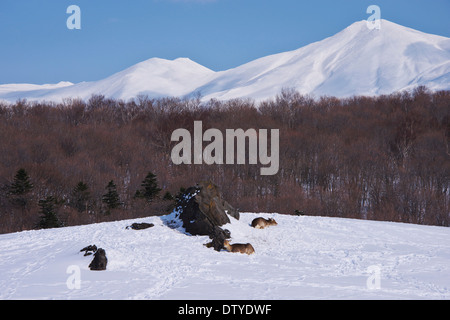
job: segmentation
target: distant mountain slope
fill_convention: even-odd
[[[0,98],[12,102],[20,98],[60,101],[67,97],[87,99],[94,94],[102,94],[109,97],[127,100],[140,95],[147,95],[151,98],[166,96],[176,96],[181,97],[199,93],[207,100],[212,98],[223,100],[238,98],[250,98],[261,100],[274,97],[284,88],[293,88],[303,94],[311,94],[315,96],[327,95],[341,97],[356,95],[374,95],[387,94],[424,85],[433,90],[450,90],[450,38],[424,33],[381,19],[381,30],[369,29],[364,19],[355,23],[333,36],[296,50],[264,57],[226,71],[214,72],[186,58],[180,58],[172,61],[155,58],[139,63],[125,70],[99,81],[52,87],[26,86],[27,90],[20,90],[20,85],[0,85]]]
[[[206,81],[215,73],[211,70],[198,64],[187,58],[179,58],[172,61],[158,58],[153,58],[137,64],[100,81],[88,82],[84,82],[51,90],[45,88],[41,89],[37,87],[31,91],[15,91],[10,93],[0,92],[0,99],[14,101],[19,98],[26,98],[30,100],[38,100],[61,101],[65,98],[75,98],[88,99],[95,94],[102,94],[109,98],[123,99],[125,100],[133,98],[139,95],[147,95],[151,97],[178,96],[183,96],[188,94],[197,87]]]
[[[8,84],[0,85],[0,99],[8,100],[13,102],[18,99],[33,96],[33,92],[39,92],[44,95],[46,92],[50,92],[54,89],[62,88],[67,87],[75,85],[70,82],[63,82],[63,81],[56,84],[46,84],[42,85],[30,84]]]
[[[367,28],[366,21],[356,22],[336,35],[294,51],[277,54],[259,59],[230,70],[219,72],[213,80],[198,89],[206,98],[228,99],[239,97],[249,97],[257,99],[263,99],[275,96],[283,88],[293,88],[304,94],[331,95],[342,97],[354,95],[371,95],[388,94],[415,85],[426,85],[433,89],[450,89],[450,38],[426,34],[382,19],[380,30]]]
[[[167,226],[174,216],[152,217],[130,221],[122,221],[56,229],[32,231],[0,235],[0,299],[191,299],[252,300],[328,299],[450,299],[450,228],[382,222],[319,217],[302,217],[272,214],[242,213],[239,221],[233,218],[225,228],[231,231],[232,243],[251,243],[256,253],[251,256],[230,253],[225,251],[217,252],[203,245],[211,240],[207,237],[187,236],[182,229]],[[108,260],[107,271],[90,271],[88,267],[93,256],[84,257],[80,249],[93,244],[104,249]],[[258,216],[275,218],[279,225],[262,230],[252,228],[249,223]],[[152,222],[154,228],[138,231],[125,228],[135,222]],[[77,275],[80,282],[76,288]]]

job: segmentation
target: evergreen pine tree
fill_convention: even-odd
[[[28,201],[26,195],[33,189],[33,185],[25,169],[22,168],[17,171],[13,182],[9,187],[8,194],[13,197],[13,202],[25,207]]]
[[[56,199],[52,196],[48,196],[48,197],[39,201],[40,212],[41,214],[41,219],[37,226],[40,228],[46,229],[51,228],[57,228],[62,227],[62,223],[59,220],[57,216],[55,211]]]
[[[17,172],[14,178],[14,182],[10,185],[9,193],[13,195],[24,195],[32,190],[33,186],[28,175],[28,174],[25,169],[21,168]]]
[[[111,180],[106,187],[107,193],[103,195],[102,199],[103,203],[105,203],[108,210],[107,213],[110,213],[110,210],[113,209],[117,208],[122,204],[120,200],[119,195],[117,191],[117,188],[113,180]]]
[[[172,201],[175,200],[174,196],[168,191],[164,194],[163,199],[164,200]]]
[[[151,172],[149,172],[146,177],[142,182],[141,185],[142,189],[136,191],[135,196],[133,197],[137,198],[144,199],[148,202],[150,202],[158,195],[161,190],[158,186],[156,175]]]
[[[80,213],[84,211],[87,212],[89,208],[90,194],[89,188],[87,184],[83,182],[79,182],[75,187],[72,192],[71,206],[79,211]]]

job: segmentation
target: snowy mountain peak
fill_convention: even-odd
[[[89,92],[81,92],[81,97],[87,97],[98,92],[110,97],[124,99],[129,99],[141,95],[147,95],[152,97],[171,96],[182,96],[188,94],[199,85],[203,83],[214,71],[202,66],[187,58],[180,58],[173,60],[169,60],[158,58],[153,58],[137,64],[121,72],[115,74],[108,78],[94,83]],[[75,86],[70,89],[77,89]]]
[[[399,40],[403,42],[414,42],[416,41],[437,42],[450,39],[448,38],[432,34],[428,34],[411,28],[403,26],[385,19],[380,19],[380,28],[369,28],[369,23],[365,20],[359,21],[354,23],[335,35],[336,36],[340,36],[344,35],[349,36],[371,36],[366,39],[373,39],[380,36],[386,40]]]
[[[334,35],[296,50],[267,56],[226,71],[215,72],[189,59],[183,57],[172,60],[152,58],[137,64],[100,81],[67,85],[48,85],[44,86],[6,85],[0,86],[0,99],[13,102],[20,98],[26,98],[30,100],[49,100],[60,101],[67,97],[87,99],[93,94],[102,94],[108,97],[124,99],[130,99],[140,95],[147,95],[152,98],[167,96],[177,96],[181,97],[198,92],[207,100],[212,98],[223,100],[238,98],[251,98],[258,101],[275,97],[284,88],[292,88],[303,94],[310,94],[317,97],[324,95],[343,97],[355,95],[371,95],[388,94],[424,85],[433,90],[450,90],[450,38],[425,33],[385,20],[380,21],[381,26],[380,30],[369,28],[366,20],[356,22]]]
[[[195,62],[188,58],[183,57],[172,60],[164,59],[155,57],[147,60],[140,62],[128,69],[140,67],[153,68],[173,68],[177,67],[194,68],[205,71],[213,72],[213,71]]]
[[[348,32],[356,34],[359,33],[363,33],[367,34],[371,33],[375,34],[377,33],[407,32],[411,32],[420,33],[422,32],[403,26],[385,19],[379,19],[380,27],[378,28],[370,28],[370,23],[366,20],[362,20],[355,22],[344,29],[340,32]]]
[[[158,58],[152,58],[136,64],[129,68],[115,74],[107,79],[115,77],[143,77],[152,80],[153,77],[158,76],[163,76],[168,79],[171,77],[177,77],[177,72],[181,76],[186,73],[192,73],[194,77],[196,74],[201,75],[205,75],[214,73],[213,71],[187,58],[180,58],[173,60],[169,60]]]
[[[387,94],[406,89],[412,85],[425,85],[435,90],[450,89],[448,79],[450,72],[448,65],[450,58],[450,39],[421,32],[381,19],[381,29],[369,29],[366,21],[358,21],[333,36],[293,51],[261,58],[233,69],[222,72],[211,82],[198,89],[206,98],[229,99],[239,97],[249,97],[259,100],[270,98],[278,94],[282,88],[293,88],[304,94],[311,94],[315,96],[330,95],[341,97],[356,95],[370,95]]]

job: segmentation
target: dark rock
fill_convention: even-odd
[[[107,262],[106,253],[104,249],[100,248],[95,252],[94,257],[94,258],[92,261],[89,266],[90,270],[97,271],[101,271],[106,270]]]
[[[134,230],[142,230],[147,229],[155,226],[151,223],[134,223],[130,226],[127,226],[126,229],[128,229],[130,228]]]
[[[90,245],[80,250],[80,252],[86,251],[85,252],[84,256],[86,256],[91,255],[97,251],[97,249],[96,245]]]
[[[215,227],[212,233],[212,234],[209,235],[212,240],[211,242],[206,244],[205,246],[209,248],[213,248],[217,251],[221,251],[224,247],[224,241],[231,238],[231,234],[229,230],[220,228],[221,227]]]
[[[192,235],[208,235],[213,239],[218,238],[220,233],[225,231],[219,231],[215,227],[220,227],[230,222],[229,215],[239,220],[239,212],[226,201],[222,198],[217,186],[210,182],[202,182],[198,186],[187,189],[185,193],[178,198],[178,205],[177,209],[181,220],[186,231]],[[224,234],[219,237],[225,236]]]

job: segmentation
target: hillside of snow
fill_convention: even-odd
[[[423,84],[433,90],[450,90],[450,38],[425,33],[384,20],[380,21],[381,29],[370,30],[367,26],[367,22],[363,20],[355,23],[331,37],[296,50],[264,57],[226,71],[215,72],[186,58],[180,58],[173,61],[155,58],[142,62],[100,81],[86,82],[71,85],[37,86],[0,85],[0,100],[14,102],[18,99],[43,100],[60,102],[65,98],[75,98],[88,99],[94,94],[101,94],[107,97],[128,100],[140,95],[146,95],[151,98],[158,98],[167,96],[184,97],[200,93],[206,101],[212,98],[223,100],[238,98],[251,98],[258,101],[275,97],[284,88],[292,88],[303,94],[310,94],[317,97],[325,95],[340,97],[347,97],[355,95],[377,95],[412,89]]]
[[[32,231],[0,235],[0,299],[224,299],[410,299],[450,299],[450,228],[395,223],[306,216],[302,217],[273,214],[242,213],[240,220],[233,219],[225,228],[231,231],[232,243],[251,243],[257,252],[250,256],[209,249],[203,245],[209,241],[208,237],[187,236],[172,215],[127,221],[122,221],[56,229]],[[90,271],[88,266],[93,258],[78,251],[91,243],[105,249],[108,260],[107,271]],[[259,216],[276,218],[278,225],[262,230],[250,227],[251,220]],[[125,228],[134,222],[149,222],[155,224],[153,228],[138,231]]]
[[[88,99],[94,94],[102,94],[109,98],[122,99],[127,100],[142,95],[146,95],[157,98],[171,96],[183,96],[188,94],[198,86],[206,81],[214,72],[198,64],[187,58],[179,58],[172,61],[158,58],[153,58],[137,64],[123,71],[117,73],[103,80],[83,83],[61,89],[51,95],[46,96],[51,100],[57,100],[61,97],[74,97],[84,99]]]
[[[450,39],[421,32],[381,19],[381,30],[369,29],[365,20],[355,23],[337,34],[324,40],[309,45],[294,51],[277,54],[259,59],[230,70],[219,73],[212,81],[198,89],[206,99],[213,98],[224,100],[240,97],[248,97],[260,100],[276,96],[284,88],[293,88],[304,94],[311,94],[318,97],[324,95],[342,97],[348,97],[354,95],[373,95],[388,94],[403,90],[412,85],[425,85],[435,90],[450,89],[450,82],[446,81],[450,75]]]
[[[62,81],[56,84],[46,84],[42,85],[30,84],[6,84],[0,85],[0,100],[2,99],[7,101],[11,101],[15,102],[16,100],[24,98],[29,97],[33,99],[33,97],[43,96],[48,93],[55,92],[52,90],[73,86],[73,83]]]
[[[121,99],[126,100],[137,97],[139,95],[146,95],[154,98],[178,96],[184,96],[190,93],[196,88],[207,81],[215,72],[200,65],[187,58],[179,58],[172,61],[158,58],[153,58],[148,60],[141,62],[125,70],[119,72],[103,80],[91,82],[84,82],[67,86],[55,88],[55,90],[50,90],[46,87],[42,88],[37,87],[33,90],[16,90],[8,92],[0,87],[0,99],[13,102],[20,98],[25,98],[32,101],[41,100],[60,102],[67,98],[76,98],[87,100],[93,95],[101,94],[109,98]]]

